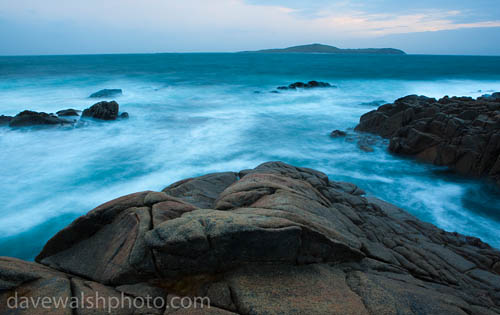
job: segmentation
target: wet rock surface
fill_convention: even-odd
[[[33,126],[56,125],[61,125],[74,123],[74,121],[69,120],[60,118],[53,114],[49,114],[42,112],[37,112],[33,111],[25,110],[12,118],[9,122],[9,127],[24,127]]]
[[[169,298],[176,296],[208,296],[213,307],[209,310],[189,308],[180,310],[158,309],[121,309],[116,314],[426,314],[500,314],[500,252],[476,238],[448,232],[421,221],[395,206],[373,197],[366,197],[361,189],[350,183],[331,181],[324,173],[279,162],[267,162],[251,170],[211,174],[178,182],[169,186],[162,192],[147,191],[129,195],[105,203],[76,220],[49,241],[33,263],[10,258],[0,258],[0,311],[6,311],[6,300],[16,292],[29,296],[74,296],[82,293],[91,294],[97,291],[106,296],[149,294]],[[84,310],[57,310],[55,314],[85,314]],[[38,314],[30,310],[17,310],[12,314]],[[107,314],[104,309],[94,309],[92,314]]]
[[[122,89],[103,89],[101,90],[96,92],[90,95],[89,98],[107,98],[114,97],[122,95],[123,92]]]
[[[81,111],[73,109],[65,109],[56,112],[56,115],[61,116],[79,116]]]
[[[108,102],[106,101],[101,101],[84,110],[82,113],[82,117],[88,117],[96,119],[105,120],[117,120],[119,111],[119,106],[117,102],[113,101]]]
[[[414,156],[423,161],[448,167],[463,175],[475,177],[490,177],[500,185],[500,101],[499,92],[474,99],[467,97],[445,97],[439,100],[422,96],[411,95],[397,100],[392,104],[386,104],[362,116],[356,130],[358,131],[374,133],[390,140],[389,151],[399,154]]]

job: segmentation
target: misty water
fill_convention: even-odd
[[[51,236],[75,219],[102,203],[125,194],[145,190],[159,190],[178,180],[211,172],[232,171],[255,167],[265,161],[276,160],[324,171],[332,180],[352,181],[368,193],[400,206],[419,218],[447,230],[476,236],[496,247],[500,247],[500,194],[498,188],[486,181],[463,178],[442,168],[391,155],[382,141],[371,154],[361,151],[354,142],[328,137],[333,129],[345,130],[355,127],[361,115],[377,107],[372,101],[390,102],[409,94],[421,94],[434,97],[449,95],[466,95],[475,97],[500,89],[500,57],[299,55],[221,54],[157,54],[151,55],[61,56],[45,57],[0,57],[0,114],[13,115],[25,109],[49,112],[67,108],[84,109],[96,102],[87,96],[102,88],[121,88],[125,93],[116,98],[121,110],[130,113],[130,119],[111,122],[93,122],[75,127],[69,126],[35,130],[0,127],[0,255],[32,259]],[[312,79],[330,82],[339,88],[268,93],[277,86]]]

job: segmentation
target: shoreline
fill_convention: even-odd
[[[6,284],[0,292],[0,300],[4,301],[15,292],[22,291],[29,296],[73,294],[68,287],[81,288],[82,280],[92,293],[97,292],[105,296],[114,296],[121,292],[131,295],[131,286],[161,296],[208,296],[217,314],[231,312],[241,314],[287,311],[321,313],[335,309],[339,312],[360,314],[396,310],[413,310],[417,304],[421,313],[500,313],[500,252],[476,238],[443,231],[433,225],[419,220],[405,211],[374,197],[363,197],[364,191],[353,184],[331,181],[324,173],[279,162],[267,162],[252,170],[211,174],[174,183],[160,192],[143,192],[121,197],[104,204],[76,220],[49,240],[34,264],[8,258],[0,258],[0,278]]]

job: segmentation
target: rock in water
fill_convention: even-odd
[[[68,120],[62,119],[52,114],[48,114],[43,112],[37,112],[33,111],[25,110],[12,118],[9,123],[9,127],[24,127],[31,126],[52,125],[56,125],[69,124],[74,122]]]
[[[335,138],[344,137],[348,134],[346,132],[339,130],[335,130],[331,132],[330,137]]]
[[[0,126],[4,125],[8,125],[13,118],[14,117],[10,116],[0,115]]]
[[[389,150],[395,153],[415,156],[421,160],[438,165],[448,166],[461,174],[475,177],[488,176],[495,180],[500,186],[500,96],[497,92],[493,96],[481,97],[475,100],[469,97],[445,97],[439,100],[422,96],[410,95],[397,100],[392,104],[387,104],[362,116],[356,130],[366,132],[375,133],[390,140]]]
[[[89,97],[92,98],[108,98],[115,97],[123,94],[121,89],[104,89],[90,95]]]
[[[117,119],[119,111],[119,104],[114,101],[106,102],[108,101],[101,101],[84,110],[81,117],[89,117],[102,120],[113,120]]]
[[[66,110],[61,110],[55,113],[59,116],[79,116],[79,114],[81,111],[73,109],[64,109]]]
[[[305,89],[312,88],[319,88],[334,87],[336,86],[332,86],[330,83],[324,82],[314,81],[310,81],[307,83],[302,82],[298,82],[288,85],[290,86],[281,86],[276,89],[283,90],[287,90],[291,89],[294,90],[302,88],[307,88]]]
[[[34,263],[0,257],[0,314],[7,311],[7,300],[17,292],[34,297],[46,295],[60,297],[99,294],[104,297],[149,295],[158,297],[173,296],[207,296],[212,307],[208,314],[332,314],[500,314],[500,252],[475,238],[444,231],[421,221],[400,209],[374,197],[363,197],[363,191],[353,184],[331,181],[324,173],[279,162],[268,162],[251,170],[212,174],[180,181],[165,188],[164,192],[146,191],[125,196],[106,203],[79,218],[48,241]],[[116,314],[163,314],[161,309],[121,309]],[[198,314],[191,309],[177,310],[177,314]],[[107,310],[97,309],[92,314],[106,314]]]

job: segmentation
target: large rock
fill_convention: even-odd
[[[122,95],[122,90],[120,89],[103,89],[99,91],[94,93],[89,96],[91,98],[110,98]]]
[[[176,296],[208,296],[212,308],[206,311],[189,304],[183,309],[126,309],[114,310],[116,314],[248,314],[500,314],[500,252],[476,238],[447,232],[421,221],[395,206],[373,197],[364,197],[362,190],[353,184],[331,181],[324,173],[279,162],[268,162],[253,169],[232,173],[218,173],[185,180],[169,186],[164,192],[142,192],[122,197],[100,206],[75,221],[51,239],[33,263],[7,258],[0,258],[0,310],[5,310],[4,301],[18,291],[27,296],[55,295],[60,296],[92,295],[96,292],[108,297],[149,295],[171,299]],[[92,310],[91,314],[105,314],[103,307]],[[75,314],[88,314],[88,310],[78,309]]]
[[[422,96],[411,95],[397,100],[394,104],[387,104],[361,116],[357,131],[374,133],[390,140],[389,150],[395,153],[415,156],[419,159],[434,164],[447,166],[462,174],[476,177],[487,176],[500,183],[500,175],[496,170],[496,162],[500,156],[500,118],[497,97],[482,97],[475,100],[467,97],[445,97],[439,100]]]
[[[23,127],[34,126],[53,125],[57,125],[70,124],[74,122],[68,120],[59,118],[53,114],[49,114],[42,112],[37,112],[33,111],[25,110],[12,118],[9,123],[9,127]]]
[[[84,110],[81,117],[88,117],[96,119],[105,120],[114,120],[118,118],[119,108],[119,104],[114,101],[106,102],[108,101],[101,101]]]

